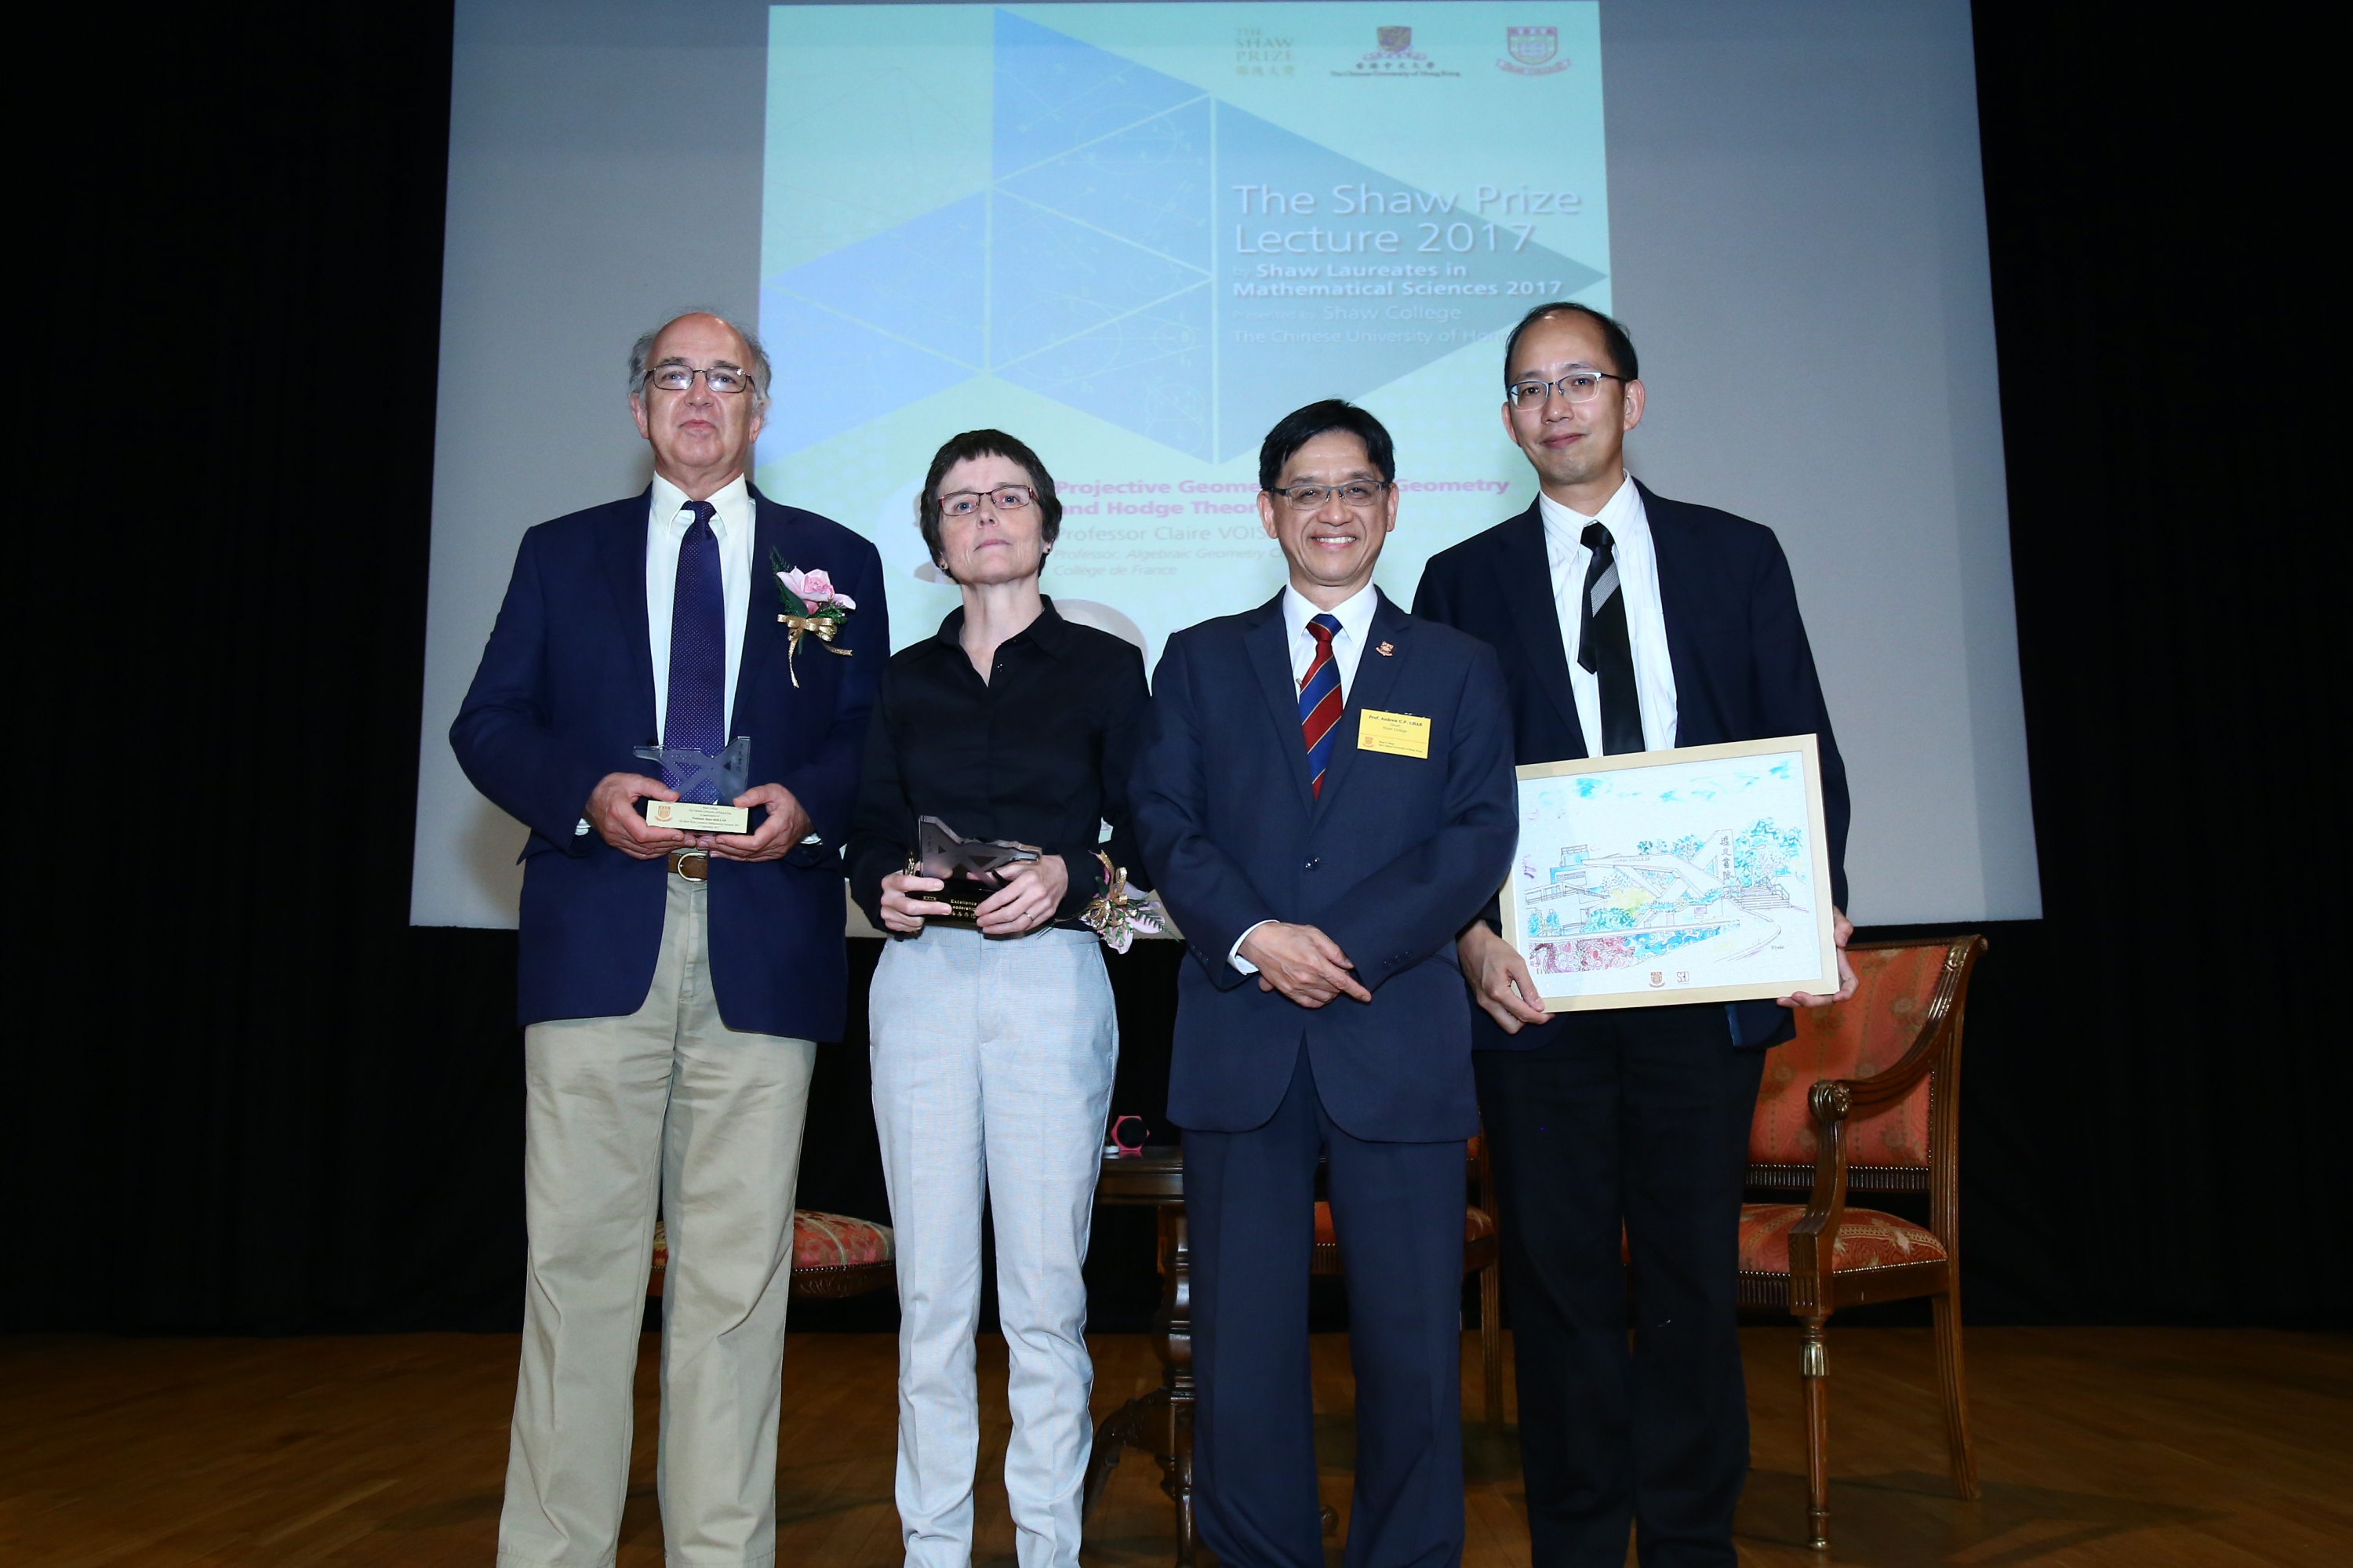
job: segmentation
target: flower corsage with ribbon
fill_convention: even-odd
[[[1125,953],[1136,936],[1156,936],[1164,930],[1161,922],[1152,911],[1149,895],[1128,890],[1124,870],[1114,865],[1108,854],[1098,850],[1095,854],[1103,873],[1103,891],[1088,905],[1080,920],[1115,953]]]
[[[854,599],[834,588],[828,573],[819,567],[804,571],[789,567],[773,548],[769,556],[779,588],[783,610],[777,620],[789,630],[788,667],[795,687],[799,683],[794,661],[804,637],[815,637],[828,652],[844,657],[851,657],[852,650],[832,646],[833,641],[856,606]]]

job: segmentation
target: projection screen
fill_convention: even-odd
[[[650,467],[625,409],[624,355],[636,334],[690,305],[756,324],[779,371],[754,475],[764,491],[866,533],[885,560],[894,644],[929,634],[957,599],[923,554],[912,506],[929,453],[953,431],[987,425],[1019,433],[1057,472],[1068,514],[1046,586],[1062,610],[1157,651],[1170,630],[1273,594],[1283,571],[1254,514],[1256,446],[1282,413],[1323,396],[1362,401],[1397,435],[1402,509],[1377,581],[1407,603],[1427,556],[1526,507],[1534,482],[1500,426],[1501,334],[1537,300],[1572,299],[1620,315],[1640,344],[1650,407],[1629,464],[1652,489],[1768,524],[1788,549],[1853,789],[1852,916],[1860,923],[2031,917],[2041,913],[2020,701],[1968,13],[1961,4],[1639,4],[645,5],[463,0],[458,6],[427,673],[411,919],[419,925],[512,926],[523,830],[472,791],[445,741],[526,526],[643,488]]]

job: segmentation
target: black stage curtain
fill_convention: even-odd
[[[511,1328],[519,1314],[521,1091],[508,935],[406,925],[430,499],[449,49],[448,5],[362,9],[268,5],[159,16],[69,46],[108,70],[47,71],[47,132],[19,142],[47,187],[20,226],[51,277],[31,316],[38,374],[25,387],[17,664],[35,694],[18,792],[43,825],[19,836],[18,1025],[8,1033],[4,1157],[19,1225],[0,1325],[183,1332]],[[2319,475],[2337,344],[2320,333],[2322,244],[2297,232],[2313,193],[2295,59],[2316,51],[2257,16],[2001,5],[1978,8],[1978,46],[2020,629],[2046,917],[1997,927],[1972,1006],[1964,1114],[1966,1268],[1972,1320],[2345,1323],[2353,1314],[2353,1226],[2343,1177],[2345,874],[2325,737],[2343,719],[2332,539],[2345,512]],[[803,1169],[805,1204],[882,1215],[860,1039],[827,1054]],[[1119,1105],[1158,1121],[1177,953],[1155,944],[1113,962],[1127,1040]],[[1154,1294],[1140,1214],[1107,1216],[1093,1267],[1098,1326],[1139,1326]]]

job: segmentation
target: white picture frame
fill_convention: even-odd
[[[1831,878],[1816,737],[1807,735],[1522,766],[1515,770],[1520,840],[1499,901],[1506,938],[1527,963],[1544,1009],[1553,1012],[1833,994],[1839,989]]]

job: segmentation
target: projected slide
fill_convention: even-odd
[[[771,12],[759,328],[776,363],[776,397],[757,457],[763,488],[869,533],[888,565],[895,641],[927,636],[957,597],[929,565],[913,525],[913,500],[931,451],[955,430],[996,425],[1031,443],[1059,479],[1067,514],[1045,586],[1066,613],[1130,637],[1154,659],[1169,630],[1261,601],[1282,583],[1281,561],[1255,516],[1257,445],[1271,423],[1298,405],[1334,395],[1366,403],[1397,434],[1403,505],[1380,581],[1405,599],[1427,556],[1525,507],[1533,484],[1500,428],[1500,334],[1533,303],[1552,298],[1609,304],[1599,6],[1580,4],[776,6]]]

